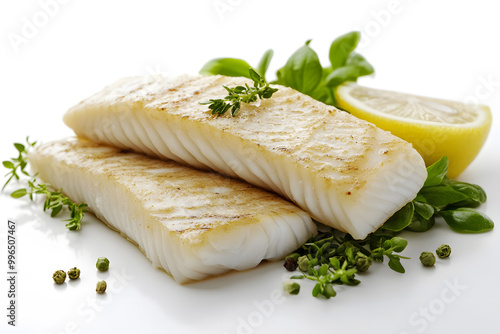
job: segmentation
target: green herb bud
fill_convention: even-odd
[[[68,271],[68,275],[69,279],[74,280],[78,279],[80,276],[80,270],[78,268],[74,267],[69,270]]]
[[[297,295],[300,291],[300,284],[296,282],[290,281],[288,281],[284,283],[284,287],[283,285],[285,291],[292,295]]]
[[[305,255],[298,258],[298,266],[301,271],[306,272],[307,272],[309,265],[310,262],[308,257]]]
[[[106,281],[102,280],[104,281],[98,281],[96,287],[96,291],[98,294],[102,294],[106,291],[107,285]]]
[[[104,257],[99,257],[97,260],[96,264],[96,268],[100,271],[107,271],[109,268],[109,263],[110,263],[108,259]]]
[[[436,260],[436,259],[433,253],[429,252],[422,252],[420,256],[420,260],[423,265],[427,267],[431,267],[435,264]]]
[[[436,249],[436,253],[439,258],[443,259],[449,257],[451,253],[451,248],[449,245],[445,244],[442,245]]]
[[[57,270],[53,275],[53,279],[56,284],[63,284],[66,278],[66,273],[62,270]]]
[[[372,263],[372,258],[367,256],[364,254],[360,252],[358,252],[355,260],[356,269],[361,272],[365,272],[368,270]]]

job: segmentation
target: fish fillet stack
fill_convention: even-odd
[[[232,238],[229,232],[222,232],[242,225],[238,219],[220,222],[217,217],[222,211],[227,219],[225,206],[215,205],[207,217],[192,220],[188,214],[180,224],[174,216],[153,214],[148,208],[162,210],[165,199],[154,195],[163,185],[145,198],[134,187],[148,188],[149,181],[142,180],[148,172],[128,171],[134,164],[121,162],[114,172],[102,169],[98,174],[90,171],[103,162],[88,153],[92,162],[85,171],[80,169],[78,173],[89,176],[74,181],[75,192],[69,195],[83,200],[84,188],[93,189],[92,180],[105,180],[116,198],[129,197],[134,204],[129,209],[135,218],[125,220],[104,209],[98,202],[89,204],[97,215],[138,243],[152,261],[177,277],[168,259],[159,265],[154,252],[170,257],[180,257],[185,260],[176,261],[178,267],[186,266],[187,260],[196,258],[189,249],[193,246],[169,238],[152,246],[158,232],[150,233],[141,230],[146,224],[140,219],[151,216],[166,218],[154,226],[181,226],[190,231],[189,223],[198,226],[198,219],[210,221],[211,227],[220,224],[225,227],[212,228],[215,232],[205,234],[199,231],[193,235],[206,235],[207,242],[213,245],[219,243],[226,245],[218,251],[245,257],[251,255],[258,259],[283,257],[292,247],[271,246],[302,244],[315,229],[308,216],[360,239],[377,229],[391,216],[414,197],[425,181],[426,173],[424,162],[410,144],[368,123],[289,88],[277,86],[279,90],[270,98],[254,104],[243,104],[238,116],[233,118],[228,114],[216,118],[201,102],[226,96],[223,85],[231,87],[250,82],[246,79],[220,76],[166,78],[158,76],[122,79],[76,105],[65,114],[64,121],[77,135],[93,142],[139,153],[203,170],[216,172],[274,192],[289,200],[303,210],[286,208],[288,220],[283,218],[283,210],[276,214],[274,201],[286,204],[264,191],[272,200],[247,200],[238,216],[255,212],[261,218],[248,221],[247,233],[246,238]],[[46,148],[43,161],[59,161],[51,172],[41,176],[51,183],[62,171],[75,169],[85,161],[85,153],[77,147],[94,144],[85,143],[72,148],[82,155],[76,164],[66,160],[61,150]],[[197,279],[222,271],[208,268],[204,275],[182,274],[178,280]],[[278,228],[268,229],[260,226],[269,219],[284,221]],[[238,251],[242,240],[247,240],[246,255]],[[208,252],[204,260],[212,263],[214,253]],[[264,256],[263,248],[276,250]],[[220,203],[216,196],[206,202]],[[263,191],[246,185],[248,191]],[[109,158],[116,163],[123,158]],[[66,193],[69,185],[61,184]],[[206,190],[198,193],[204,198]],[[136,176],[142,181],[133,183]],[[262,237],[255,231],[264,231]],[[64,183],[72,184],[68,178]],[[201,182],[189,186],[197,187]]]

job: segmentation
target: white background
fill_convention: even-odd
[[[309,39],[325,65],[330,43],[336,36],[354,29],[363,31],[363,40],[359,50],[375,67],[376,75],[359,81],[365,85],[463,101],[476,100],[491,107],[494,121],[488,140],[480,154],[459,179],[483,185],[490,199],[481,209],[499,223],[499,123],[497,115],[500,105],[500,57],[498,8],[492,0],[458,1],[403,0],[389,1],[293,1],[210,0],[206,1],[60,1],[2,1],[0,7],[0,99],[1,103],[0,160],[15,155],[12,144],[26,137],[46,141],[72,135],[62,122],[62,115],[70,106],[119,78],[131,75],[196,73],[208,59],[225,56],[244,58],[255,66],[263,51],[273,47],[275,54],[268,79],[273,79],[275,70],[284,64],[288,56]],[[402,276],[381,265],[374,265],[358,287],[339,287],[337,297],[328,301],[310,297],[311,285],[303,284],[300,296],[280,296],[281,282],[287,275],[280,263],[265,264],[248,272],[234,273],[195,284],[180,286],[164,273],[153,268],[136,247],[88,214],[81,232],[66,231],[63,223],[41,212],[41,203],[10,199],[6,190],[0,197],[0,332],[27,333],[136,333],[269,333],[332,332],[401,334],[406,333],[447,333],[496,332],[500,325],[500,237],[498,229],[484,235],[458,235],[441,224],[427,234],[403,234],[411,242],[404,254],[413,258],[404,262],[407,272]],[[6,222],[8,218],[16,220],[18,244],[17,328],[7,327]],[[421,251],[434,249],[442,243],[449,243],[453,249],[452,257],[430,269],[423,268],[417,259]],[[51,273],[57,269],[68,269],[74,266],[82,268],[82,279],[59,286],[52,284]],[[96,272],[94,265],[97,256],[107,256],[111,261],[111,270],[104,274]],[[109,284],[108,294],[101,296],[94,294],[95,281],[105,278]]]

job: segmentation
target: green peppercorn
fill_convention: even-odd
[[[433,253],[429,252],[422,252],[420,256],[420,260],[423,265],[427,267],[431,267],[435,264],[436,260],[436,259]]]
[[[357,253],[355,260],[356,269],[361,272],[365,272],[368,270],[372,263],[372,258],[367,256],[364,254],[360,252]]]
[[[102,280],[104,281],[98,281],[96,287],[96,291],[98,294],[102,294],[106,291],[107,285],[106,281]]]
[[[284,283],[284,287],[283,285],[285,291],[292,295],[297,295],[300,291],[300,284],[296,282],[292,281],[288,281]]]
[[[105,257],[99,257],[97,260],[96,264],[96,268],[100,271],[107,271],[109,268],[109,260]]]
[[[57,270],[53,275],[53,279],[56,284],[63,284],[66,278],[66,273],[62,270]]]
[[[451,253],[451,248],[449,245],[445,244],[442,245],[436,249],[436,253],[439,258],[443,259],[449,257]]]
[[[300,270],[306,272],[308,271],[309,263],[310,262],[308,257],[305,255],[298,258],[298,266]]]
[[[80,276],[80,270],[76,267],[74,267],[70,269],[67,274],[68,274],[69,279],[74,280],[78,279]]]

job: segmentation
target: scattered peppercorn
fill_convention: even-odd
[[[288,281],[284,283],[284,287],[283,285],[285,291],[292,295],[297,295],[300,291],[300,284],[296,282],[290,281]]]
[[[96,268],[100,271],[107,271],[109,268],[109,260],[105,257],[99,257],[97,260],[96,264]]]
[[[69,279],[74,280],[78,279],[80,276],[80,270],[76,267],[74,267],[69,270],[68,271],[68,275]]]
[[[429,252],[422,252],[420,256],[420,260],[423,265],[427,267],[431,267],[435,264],[436,260],[436,259],[433,253]]]
[[[98,294],[102,294],[106,291],[107,285],[106,281],[102,280],[104,281],[98,281],[96,287],[96,291]]]
[[[297,260],[296,260],[292,258],[287,258],[284,263],[284,267],[289,271],[294,271],[296,270],[298,265]]]
[[[63,284],[66,278],[66,273],[62,270],[57,270],[53,275],[52,277],[55,283],[58,284]]]
[[[451,253],[451,248],[449,245],[445,244],[442,245],[436,249],[436,253],[439,258],[443,259],[449,257]]]

